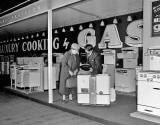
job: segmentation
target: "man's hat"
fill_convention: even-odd
[[[77,43],[73,43],[71,46],[71,50],[72,49],[79,51],[80,47]]]
[[[91,44],[87,44],[84,48],[85,50],[89,51],[93,50],[93,46]]]

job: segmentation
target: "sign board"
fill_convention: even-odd
[[[152,3],[152,35],[151,33],[152,37],[156,37],[160,36],[160,1],[155,1],[153,2]]]

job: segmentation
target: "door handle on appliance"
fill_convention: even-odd
[[[152,110],[144,109],[145,111],[150,112],[154,112]]]
[[[160,88],[152,88],[156,90],[160,90]]]

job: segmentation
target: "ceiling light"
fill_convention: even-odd
[[[39,33],[38,34],[37,32],[36,37],[39,37]]]
[[[83,26],[81,24],[79,27],[79,30],[83,30]]]
[[[65,28],[64,29],[63,27],[62,32],[65,32]]]
[[[100,24],[100,26],[104,26],[105,25],[103,19]]]
[[[56,34],[59,32],[56,30],[53,32]]]
[[[16,39],[15,37],[13,41],[16,41]]]
[[[132,21],[132,17],[130,15],[127,17],[127,21],[130,22]]]
[[[74,31],[73,27],[71,25],[70,31]]]
[[[116,18],[114,18],[113,23],[113,24],[117,24],[118,22]]]
[[[93,28],[93,24],[91,22],[89,25],[89,28]]]
[[[43,31],[42,36],[45,36],[45,32],[44,33]]]
[[[26,39],[29,39],[29,36],[27,34]]]

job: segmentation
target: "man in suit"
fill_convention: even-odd
[[[92,67],[90,69],[91,75],[101,74],[102,72],[102,66],[101,57],[100,53],[96,52],[91,44],[87,44],[84,48],[86,53],[87,53],[87,63]]]

